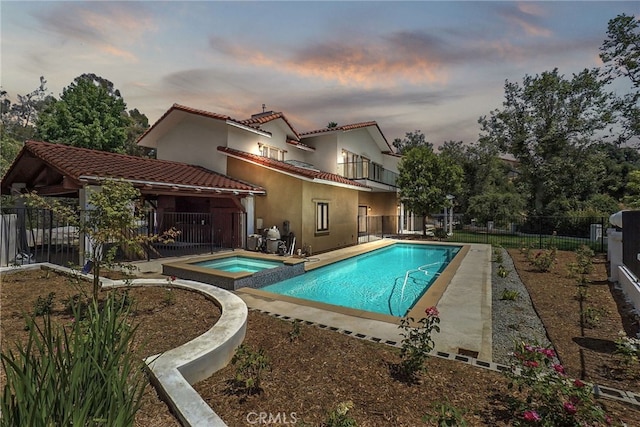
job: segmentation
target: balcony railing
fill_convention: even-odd
[[[338,174],[346,178],[357,180],[364,180],[364,179],[396,187],[396,182],[398,174],[384,168],[380,165],[370,162],[357,161],[355,162],[350,162],[338,163]]]

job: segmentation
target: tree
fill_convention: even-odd
[[[627,195],[624,200],[626,207],[633,209],[640,209],[640,170],[636,170],[629,173],[629,180],[627,184]]]
[[[329,129],[336,128],[338,126],[337,122],[330,121],[329,123],[328,121],[327,128]]]
[[[114,261],[117,250],[124,247],[136,250],[141,250],[141,244],[149,240],[146,236],[138,236],[130,232],[137,226],[137,222],[141,219],[134,209],[134,202],[139,199],[140,193],[128,182],[117,180],[105,180],[99,190],[92,191],[87,199],[91,209],[82,212],[78,212],[56,200],[46,199],[34,193],[28,193],[27,200],[30,205],[52,210],[78,229],[79,233],[88,237],[90,250],[86,256],[92,264],[93,276],[93,297],[96,302],[100,288],[100,273],[103,266],[109,267],[115,265]]]
[[[34,124],[37,119],[39,112],[43,110],[47,103],[54,99],[46,94],[46,81],[44,77],[40,77],[40,84],[36,89],[25,95],[17,94],[17,102],[13,104],[9,98],[9,94],[5,90],[0,91],[0,114],[2,129],[2,137],[6,135],[11,138],[22,141],[29,139],[34,135]]]
[[[413,132],[407,132],[404,139],[395,138],[392,144],[395,147],[398,154],[403,154],[411,149],[411,148],[419,146],[426,146],[433,150],[433,144],[427,142],[424,134],[420,130],[416,130]]]
[[[46,141],[66,144],[81,147],[120,153],[131,151],[131,144],[143,130],[135,127],[144,128],[148,127],[148,121],[137,109],[128,114],[126,110],[126,105],[119,91],[115,89],[112,82],[94,74],[83,74],[75,79],[68,87],[64,89],[60,99],[53,102],[41,113],[37,123],[37,136]]]
[[[460,167],[441,156],[436,155],[430,145],[421,145],[409,149],[404,155],[398,166],[399,174],[397,182],[400,192],[400,198],[410,211],[423,217],[423,225],[430,212],[450,206],[450,202],[446,196],[450,194],[455,196],[460,191],[462,175],[462,171]],[[426,235],[426,228],[423,227],[423,235]]]
[[[463,174],[461,188],[455,199],[458,210],[481,222],[500,219],[513,220],[521,215],[526,205],[526,199],[522,193],[527,193],[516,178],[514,179],[510,164],[500,158],[495,146],[482,139],[475,143],[466,145],[461,141],[447,141],[438,148],[440,155],[448,161],[461,167]]]
[[[636,148],[630,147],[620,146],[612,144],[600,144],[598,148],[603,157],[603,166],[606,170],[605,175],[601,181],[601,193],[611,196],[615,200],[619,202],[623,200],[627,192],[626,186],[630,178],[630,172],[640,169],[640,154]]]
[[[608,38],[602,43],[600,56],[605,66],[604,72],[608,82],[618,77],[628,78],[632,86],[633,90],[620,98],[617,106],[624,120],[623,125],[626,132],[620,140],[626,140],[634,136],[640,136],[640,22],[636,17],[623,14],[609,21],[607,33]]]
[[[33,125],[39,113],[50,100],[46,93],[46,81],[44,77],[40,77],[40,85],[34,90],[28,94],[24,95],[17,94],[18,103],[12,103],[7,92],[1,89],[0,93],[0,176],[3,176],[9,166],[13,161],[22,147],[25,140],[32,138],[35,132]]]
[[[126,154],[138,156],[149,156],[150,151],[147,147],[142,147],[136,144],[138,137],[144,133],[149,127],[149,121],[147,117],[137,109],[129,110],[129,115],[131,122],[127,130],[127,137],[125,149]]]
[[[592,148],[598,140],[597,133],[602,132],[614,121],[610,109],[610,95],[603,90],[604,81],[600,80],[598,71],[586,69],[567,80],[555,70],[534,76],[525,76],[522,84],[505,82],[505,99],[502,110],[494,110],[489,118],[483,116],[479,120],[483,133],[481,137],[494,144],[502,152],[512,154],[518,162],[522,181],[530,190],[528,208],[530,213],[548,215],[564,214],[576,203],[587,199],[599,190],[593,186],[605,171],[598,162],[600,158]]]

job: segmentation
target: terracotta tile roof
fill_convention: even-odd
[[[331,128],[324,128],[301,133],[300,136],[302,140],[306,137],[310,137],[325,133],[329,133],[337,130],[340,131],[346,131],[363,128],[372,127],[376,128],[380,136],[388,148],[388,150],[384,150],[383,153],[393,153],[393,150],[376,121],[367,121],[369,122],[364,122],[344,125]]]
[[[299,134],[284,115],[282,112],[266,112],[268,113],[257,114],[248,119],[240,121],[244,124],[252,126],[256,124],[259,128],[259,125],[275,120],[279,119],[283,119],[288,126],[292,131],[295,137],[299,139]]]
[[[229,116],[193,108],[175,103],[165,113],[136,140],[136,144],[139,142],[162,122],[168,115],[175,111],[180,111],[209,118],[238,124],[258,129],[258,127],[250,123],[244,123],[247,121],[233,119],[233,118]],[[270,132],[262,131],[268,133]]]
[[[170,186],[194,190],[224,192],[253,192],[259,194],[265,194],[264,188],[237,180],[201,167],[178,162],[145,158],[56,144],[33,141],[27,141],[23,149],[46,162],[65,176],[79,182],[86,177],[119,178],[136,183],[150,183],[151,187],[163,187]]]
[[[316,150],[315,148],[301,142],[294,140],[291,139],[287,139],[286,143],[296,147],[303,150],[312,152]]]
[[[324,128],[300,133],[301,136],[307,136],[312,135],[339,130],[344,131],[356,129],[361,128],[365,128],[371,126],[378,126],[376,121],[365,122],[345,125],[329,128]]]
[[[348,185],[358,187],[365,189],[369,189],[370,187],[355,181],[343,177],[339,175],[327,172],[295,166],[291,164],[284,162],[226,147],[219,146],[217,150],[226,154],[249,162],[308,179],[335,182],[333,183]]]

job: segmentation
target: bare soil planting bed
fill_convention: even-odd
[[[405,426],[428,425],[423,419],[426,414],[435,414],[434,405],[444,402],[463,411],[465,420],[472,426],[508,426],[513,422],[506,403],[507,381],[501,374],[460,363],[433,357],[427,361],[427,372],[421,376],[418,384],[408,384],[393,377],[393,368],[400,360],[397,349],[302,323],[296,335],[292,323],[251,310],[245,343],[253,349],[263,349],[270,361],[270,369],[263,374],[261,393],[245,396],[239,394],[231,387],[235,374],[235,367],[230,365],[194,387],[210,405],[231,427],[255,425],[257,414],[263,412],[298,425],[322,425],[329,412],[345,401],[354,402],[350,414],[360,426]],[[640,368],[625,373],[621,370],[619,357],[613,353],[614,343],[620,329],[632,334],[638,331],[637,320],[629,314],[629,308],[606,280],[606,263],[598,257],[584,304],[600,309],[600,319],[593,329],[581,327],[576,281],[569,277],[564,266],[576,258],[572,252],[558,252],[558,265],[549,273],[535,272],[518,251],[510,251],[517,271],[525,285],[555,347],[570,376],[620,389],[639,391]],[[186,342],[213,326],[219,315],[219,309],[200,294],[175,289],[171,304],[165,288],[131,288],[135,311],[131,322],[140,322],[136,346],[143,356],[155,354]],[[36,298],[55,292],[54,320],[63,323],[71,321],[61,301],[76,293],[79,285],[90,293],[90,285],[53,272],[35,271],[2,276],[0,317],[3,349],[25,338],[23,312],[32,312]],[[175,426],[179,424],[149,385],[136,421],[137,426]],[[640,408],[600,398],[600,403],[618,424],[640,425]]]

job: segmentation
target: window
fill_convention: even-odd
[[[280,161],[284,161],[284,156],[285,150],[280,149],[267,145],[259,144],[260,154],[264,157]]]
[[[369,178],[369,169],[371,161],[367,158],[343,149],[342,151],[343,165],[343,176],[350,179],[365,179]]]
[[[329,202],[316,202],[316,233],[329,233]]]

